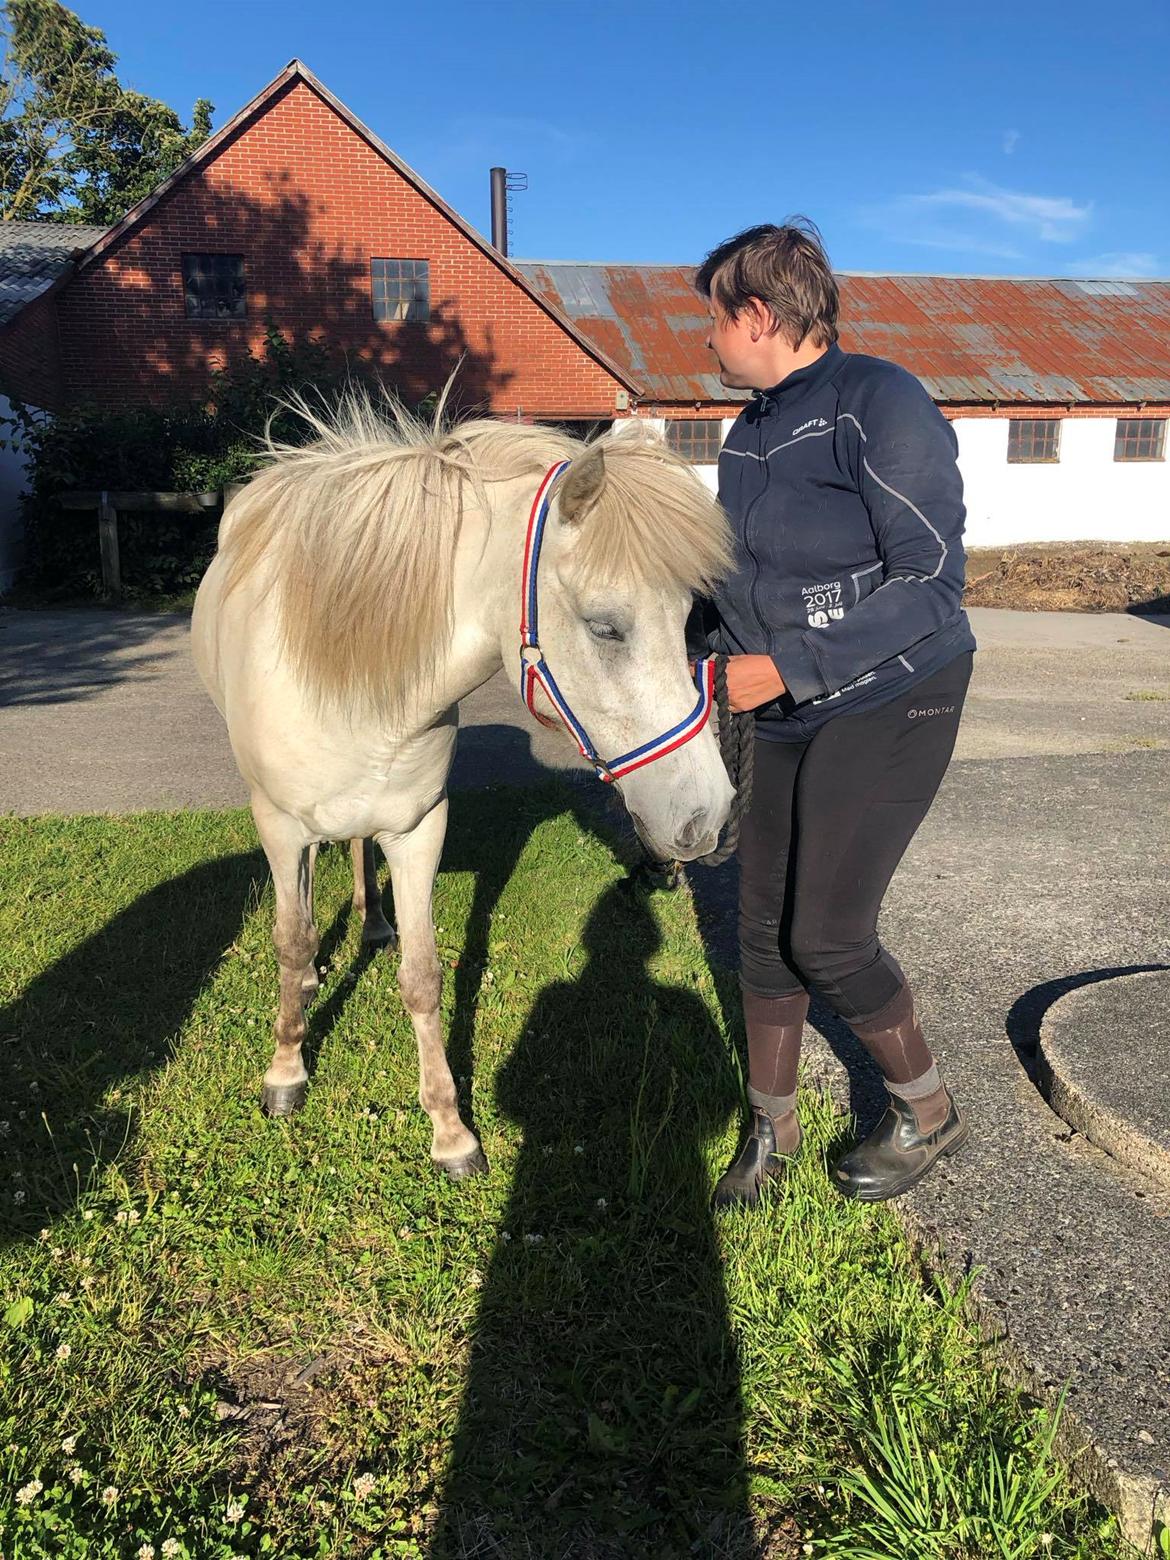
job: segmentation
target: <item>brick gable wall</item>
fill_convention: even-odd
[[[53,296],[49,294],[36,299],[24,307],[15,318],[0,331],[0,390],[12,399],[21,400],[31,405],[55,411],[60,410],[64,399],[62,371],[58,346],[58,330]]]
[[[204,390],[210,371],[262,346],[265,314],[288,336],[321,340],[337,354],[372,365],[411,398],[439,387],[461,355],[467,354],[457,382],[464,407],[479,406],[501,415],[584,417],[612,416],[619,383],[410,183],[375,151],[305,81],[294,81],[204,164],[167,193],[136,227],[66,285],[56,297],[63,382],[70,402],[103,404],[163,400]],[[186,251],[239,253],[245,256],[248,318],[244,321],[199,321],[186,318],[180,259]],[[373,321],[370,293],[370,257],[428,259],[432,321],[428,326]]]

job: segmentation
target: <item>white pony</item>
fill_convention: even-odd
[[[455,748],[458,701],[507,665],[520,683],[519,630],[526,530],[538,488],[545,492],[548,516],[538,561],[541,649],[559,692],[601,756],[627,753],[688,719],[695,699],[683,642],[689,600],[728,566],[728,533],[722,513],[694,474],[654,436],[635,426],[587,445],[549,429],[482,420],[455,427],[423,426],[397,408],[386,418],[355,393],[329,418],[300,407],[314,426],[314,443],[272,449],[270,462],[231,503],[220,528],[219,550],[199,589],[191,628],[196,666],[226,723],[274,881],[281,998],[261,1101],[269,1114],[287,1114],[304,1102],[304,1005],[317,988],[311,878],[318,842],[351,839],[354,848],[355,904],[366,912],[365,941],[393,936],[379,909],[370,835],[389,861],[401,954],[398,984],[419,1044],[420,1101],[433,1125],[432,1159],[455,1179],[487,1167],[477,1142],[460,1117],[443,1039],[431,898],[447,822],[447,779]],[[712,850],[733,794],[708,723],[689,740],[616,781],[644,842],[661,857],[692,859]]]

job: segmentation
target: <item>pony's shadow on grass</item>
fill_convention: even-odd
[[[619,857],[633,862],[632,834],[609,789],[601,786],[590,772],[549,769],[534,755],[529,734],[512,726],[491,724],[461,729],[452,773],[449,825],[439,871],[467,871],[475,873],[473,899],[458,965],[454,972],[454,1004],[447,1037],[447,1058],[458,1088],[461,1115],[472,1128],[473,1041],[483,974],[488,964],[491,918],[530,836],[540,823],[569,810],[582,830],[598,835]],[[493,849],[485,849],[484,834],[491,829]],[[393,919],[388,888],[386,914]]]
[[[621,882],[608,890],[589,915],[580,973],[543,991],[497,1081],[498,1105],[523,1133],[504,1221],[486,1273],[471,1339],[467,1384],[430,1552],[435,1560],[482,1554],[585,1556],[644,1554],[750,1555],[739,1372],[712,1220],[705,1140],[723,1128],[735,1106],[735,1085],[716,1029],[697,995],[658,983],[647,968],[661,941],[646,889]]]
[[[118,1087],[163,1060],[168,1040],[181,1029],[200,993],[239,934],[249,912],[254,885],[266,881],[267,865],[259,849],[212,860],[154,887],[32,981],[22,994],[0,1013],[0,1162],[0,1239],[31,1235],[72,1206],[101,1166],[120,1156],[133,1135],[133,1114],[129,1101],[118,1100]]]

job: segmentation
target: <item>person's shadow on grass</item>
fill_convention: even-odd
[[[648,967],[662,940],[645,890],[622,883],[609,890],[590,913],[580,974],[543,992],[497,1082],[498,1105],[523,1131],[507,1213],[483,1281],[463,1401],[431,1549],[434,1560],[475,1553],[573,1556],[750,1554],[739,1365],[727,1315],[722,1264],[709,1208],[710,1171],[702,1145],[731,1119],[736,1103],[734,1078],[710,1015],[696,994],[657,982]]]

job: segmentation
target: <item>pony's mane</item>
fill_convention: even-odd
[[[535,483],[551,464],[583,455],[587,444],[552,428],[482,419],[447,427],[441,404],[432,423],[425,423],[388,398],[380,405],[355,388],[331,411],[297,398],[290,405],[310,426],[314,438],[304,445],[267,443],[267,463],[233,501],[220,528],[220,549],[226,563],[225,596],[262,569],[277,594],[282,647],[307,687],[324,700],[357,703],[388,713],[401,709],[408,692],[425,686],[451,636],[454,558],[468,497],[488,512],[487,484],[529,478]],[[730,556],[726,520],[703,485],[655,434],[632,422],[600,440],[606,459],[606,484],[582,524],[574,561],[585,577],[703,590],[727,568]]]

